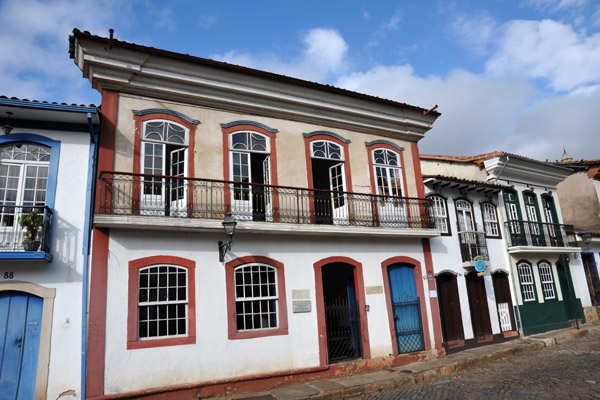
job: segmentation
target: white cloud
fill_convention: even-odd
[[[200,18],[199,22],[199,26],[200,26],[204,29],[209,29],[216,24],[217,20],[217,17],[213,15],[202,15]]]
[[[571,26],[551,20],[533,21],[515,20],[507,23],[502,27],[502,31],[497,43],[497,49],[486,65],[486,72],[497,77],[522,74],[535,79],[541,78],[548,80],[549,87],[558,91],[569,91],[581,85],[595,84],[600,82],[600,34],[589,36],[574,31]]]
[[[457,16],[451,25],[451,30],[464,47],[476,55],[487,55],[490,50],[490,44],[492,43],[496,33],[497,25],[496,21],[488,15],[472,15],[462,14]]]
[[[585,6],[590,2],[587,0],[524,0],[521,4],[525,6],[528,6],[544,10],[559,11],[567,9],[580,8]]]
[[[66,0],[49,1],[35,0],[7,0],[0,3],[0,77],[0,94],[22,98],[64,102],[86,103],[92,98],[99,102],[99,95],[90,95],[89,82],[84,81],[79,70],[68,56],[68,37],[74,27],[102,33],[107,30],[110,22],[115,22],[128,6],[119,7],[118,1],[105,2],[101,4],[93,0],[72,1]],[[56,98],[57,93],[67,98]]]
[[[303,49],[300,56],[286,62],[274,54],[256,54],[240,53],[233,51],[219,55],[213,55],[212,58],[234,64],[247,66],[308,80],[322,82],[347,70],[348,66],[348,60],[347,56],[348,46],[339,33],[334,29],[316,28],[309,31],[303,38]]]

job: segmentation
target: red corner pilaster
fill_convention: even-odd
[[[436,349],[442,349],[442,340],[441,323],[439,311],[438,296],[432,297],[431,293],[437,293],[431,252],[430,243],[428,238],[423,238],[422,241],[425,265],[426,272],[429,291],[430,304],[435,345]]]
[[[112,171],[114,164],[114,151],[115,143],[116,121],[118,97],[117,92],[106,90],[102,90],[101,118],[101,127],[99,140],[98,157],[98,178],[100,177],[100,173],[106,171]],[[96,191],[95,212],[98,213],[101,201],[109,204],[111,199],[107,188],[102,188],[102,183],[99,181],[98,186],[99,190]],[[101,191],[103,199],[101,200]]]

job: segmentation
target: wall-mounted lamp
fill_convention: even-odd
[[[13,113],[9,111],[7,111],[8,119],[7,117],[6,123],[3,127],[2,125],[2,129],[6,135],[10,134],[13,129],[13,128],[9,123],[9,121]]]
[[[219,251],[219,261],[223,262],[226,254],[231,248],[233,243],[232,239],[234,234],[237,223],[233,217],[229,211],[222,223],[223,227],[224,227],[225,233],[228,239],[226,243],[222,241],[218,241]]]
[[[592,240],[592,236],[591,234],[586,232],[587,233],[584,233],[580,236],[585,246],[585,250],[588,250],[589,252],[591,242]]]

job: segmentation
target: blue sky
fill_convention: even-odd
[[[68,36],[74,27],[108,37],[108,28],[114,28],[118,39],[202,57],[211,58],[337,86],[427,108],[437,104],[442,115],[419,145],[423,153],[469,155],[502,150],[544,160],[560,158],[563,146],[576,159],[599,159],[600,127],[595,118],[600,112],[600,2],[595,0],[383,1],[188,1],[0,0],[0,94],[22,98],[74,103],[99,104],[100,98],[68,56]]]

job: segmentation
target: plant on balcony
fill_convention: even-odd
[[[23,235],[24,239],[23,242],[23,246],[26,251],[37,251],[40,245],[40,241],[36,240],[38,235],[39,229],[42,227],[44,215],[39,213],[37,208],[30,209],[26,209],[24,213],[17,219],[21,227],[24,228]]]

